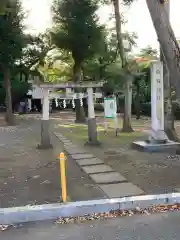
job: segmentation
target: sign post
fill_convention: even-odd
[[[117,109],[116,98],[114,97],[109,98],[111,97],[107,98],[104,98],[104,118],[107,119],[114,119],[114,126],[116,134],[117,135],[118,122],[117,119]],[[105,122],[105,131],[107,131],[108,125],[106,121]]]

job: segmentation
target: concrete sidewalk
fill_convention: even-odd
[[[20,228],[16,229],[12,229],[1,233],[1,240],[50,240],[90,240],[94,239],[101,240],[147,240],[180,240],[180,212],[175,212],[173,213],[167,213],[153,214],[149,216],[141,215],[135,215],[131,217],[118,218],[109,220],[94,221],[77,224],[60,225],[50,222],[34,224],[28,224]]]

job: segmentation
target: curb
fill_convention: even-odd
[[[32,206],[28,206],[8,208],[0,208],[0,224],[4,224],[8,225],[21,223],[32,222],[47,220],[55,220],[61,217],[74,217],[87,215],[87,214],[108,212],[112,210],[130,210],[135,209],[138,207],[142,209],[147,208],[153,205],[170,204],[180,203],[180,193],[168,193],[170,194],[147,195],[109,199],[105,199],[86,201],[72,202],[65,204],[58,204],[60,203]]]

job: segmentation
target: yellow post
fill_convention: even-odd
[[[59,157],[60,163],[60,169],[61,181],[62,197],[63,202],[66,203],[67,201],[67,190],[66,181],[66,177],[65,164],[66,160],[65,156],[63,152],[61,152]]]

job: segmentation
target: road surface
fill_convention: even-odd
[[[5,232],[0,233],[0,239],[3,240],[56,240],[180,240],[180,212],[176,212],[174,213],[168,213],[154,214],[149,216],[145,215],[141,216],[136,216],[120,218],[98,221],[94,221],[78,224],[59,225],[51,222],[34,224],[28,224],[18,229],[12,229]]]

